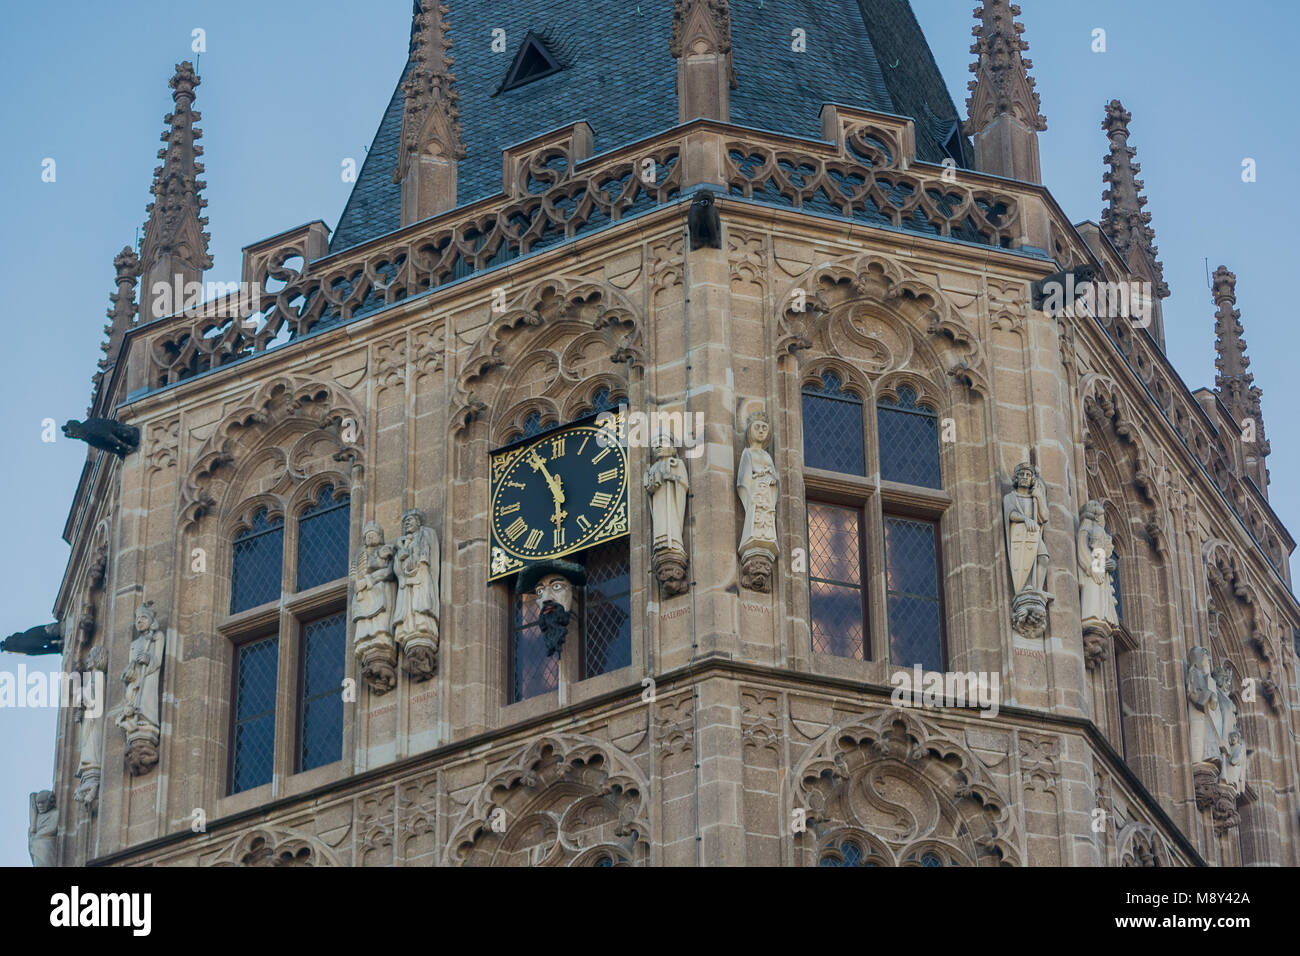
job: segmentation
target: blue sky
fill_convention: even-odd
[[[207,31],[195,107],[202,113],[214,280],[238,279],[242,246],[316,218],[334,226],[349,191],[339,172],[347,157],[361,163],[405,59],[410,0],[357,3],[299,0],[150,3],[122,0],[113,4],[10,4],[0,42],[0,220],[0,277],[9,292],[0,431],[9,459],[0,479],[12,537],[4,553],[0,634],[47,622],[69,551],[60,536],[85,454],[85,446],[65,439],[41,443],[41,419],[83,418],[113,283],[112,259],[142,224],[175,62],[191,57],[192,30]],[[1300,529],[1295,477],[1300,471],[1300,380],[1286,368],[1295,351],[1288,309],[1300,199],[1291,171],[1300,148],[1293,97],[1300,85],[1292,43],[1300,24],[1300,7],[1277,3],[1231,8],[1204,0],[1098,0],[1085,4],[1023,0],[1025,31],[1049,129],[1041,138],[1044,180],[1072,220],[1100,219],[1105,137],[1100,128],[1105,102],[1119,96],[1134,116],[1131,127],[1171,295],[1165,308],[1169,358],[1191,388],[1214,384],[1213,315],[1205,273],[1223,262],[1238,275],[1238,297],[1272,448],[1272,504],[1291,528]],[[0,709],[0,864],[26,864],[27,793],[51,785],[55,711]],[[912,0],[959,110],[964,113],[973,0]],[[1246,185],[1239,174],[1245,156],[1258,161],[1258,182]],[[1095,28],[1107,30],[1107,53],[1091,52]],[[42,160],[56,160],[56,182],[41,182]],[[14,671],[21,660],[0,654],[0,669]],[[29,667],[51,667],[47,658],[26,660]]]

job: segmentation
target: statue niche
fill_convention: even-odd
[[[737,471],[736,488],[745,511],[745,520],[738,552],[741,563],[741,583],[743,588],[770,594],[774,567],[780,553],[776,530],[776,511],[778,492],[778,481],[774,462],[767,448],[772,432],[766,412],[758,411],[748,417],[745,430],[746,446],[742,453]]]
[[[669,434],[660,434],[652,443],[654,461],[647,467],[643,484],[650,498],[653,534],[652,545],[653,570],[666,598],[683,594],[689,589],[687,570],[689,561],[684,545],[684,520],[690,485],[686,463],[678,456],[674,439]]]
[[[125,688],[125,700],[116,724],[125,731],[127,740],[126,765],[132,776],[147,774],[159,760],[161,687],[160,678],[164,656],[165,638],[152,601],[145,601],[137,611],[134,622],[135,635],[130,643],[129,660],[122,677]]]
[[[363,529],[363,543],[356,555],[353,566],[354,596],[352,615],[354,623],[354,653],[366,683],[377,694],[381,695],[393,689],[396,683],[397,648],[393,633],[392,619],[397,595],[397,580],[394,568],[395,547],[384,543],[385,538],[382,525],[372,520]]]
[[[1084,636],[1085,660],[1089,669],[1095,669],[1104,658],[1111,638],[1119,625],[1112,576],[1117,566],[1114,556],[1113,540],[1104,526],[1105,514],[1102,504],[1094,500],[1086,503],[1081,511],[1076,539],[1076,554],[1080,585],[1081,621]]]
[[[1011,491],[1003,497],[1004,521],[1013,595],[1012,622],[1014,629],[1025,637],[1037,638],[1045,635],[1047,620],[1047,606],[1054,597],[1046,590],[1050,558],[1045,543],[1045,531],[1049,514],[1045,488],[1037,467],[1026,461],[1014,469]]]
[[[392,618],[394,639],[402,651],[404,671],[416,682],[426,681],[436,673],[439,644],[440,599],[439,594],[440,548],[437,534],[426,522],[422,512],[413,509],[402,516],[402,534],[396,545],[393,568],[397,583],[396,606]]]
[[[1240,818],[1238,806],[1246,796],[1246,760],[1253,751],[1246,748],[1238,723],[1237,707],[1231,698],[1232,668],[1226,661],[1213,669],[1210,651],[1198,645],[1189,651],[1184,665],[1185,685],[1189,706],[1189,741],[1197,808],[1201,811],[1211,810],[1217,834],[1221,834],[1238,825]]]

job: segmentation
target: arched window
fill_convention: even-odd
[[[578,557],[587,574],[587,585],[581,589],[577,607],[578,624],[577,679],[584,680],[631,665],[630,555],[627,537],[594,547]],[[509,657],[510,703],[521,701],[558,689],[566,649],[573,655],[567,644],[558,657],[548,654],[538,621],[539,605],[534,594],[515,594]],[[574,672],[567,671],[570,680]]]
[[[279,599],[281,594],[284,521],[282,516],[268,518],[268,509],[264,508],[255,513],[249,526],[236,536],[233,543],[233,556],[230,613],[237,613]]]
[[[898,386],[895,397],[883,397],[877,404],[875,442],[871,441],[863,402],[845,388],[836,374],[825,372],[819,384],[805,387],[802,397],[812,652],[860,660],[872,659],[873,622],[889,640],[874,649],[896,666],[943,670],[945,631],[939,522],[950,501],[942,492],[938,414],[909,386]],[[864,477],[873,471],[880,475],[880,484]]]
[[[805,467],[856,475],[866,475],[866,468],[861,399],[849,392],[844,391],[840,380],[832,371],[822,374],[822,387],[805,386],[802,400],[805,458]]]
[[[349,523],[350,519],[349,496],[345,493],[336,500],[333,485],[328,484],[321,488],[316,501],[300,514],[298,522],[297,563],[297,591],[302,591],[346,576],[348,572]]]
[[[883,399],[877,403],[877,413],[880,454],[880,468],[882,480],[930,488],[942,488],[939,455],[938,416],[934,410],[919,404],[915,390],[904,386],[898,389],[896,400]]]
[[[230,756],[227,792],[234,794],[272,782],[277,774],[299,773],[337,762],[342,758],[344,713],[341,689],[347,661],[347,597],[350,544],[350,508],[347,493],[335,495],[335,484],[324,484],[291,525],[265,507],[258,510],[232,540],[231,615],[239,615],[221,626],[233,645]],[[276,753],[285,754],[286,766],[276,766]],[[292,536],[285,549],[286,528]]]

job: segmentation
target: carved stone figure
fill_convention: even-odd
[[[29,853],[34,867],[51,867],[55,865],[56,853],[56,837],[58,825],[58,817],[55,794],[50,789],[30,794]]]
[[[1035,467],[1029,463],[1022,463],[1014,470],[1011,490],[1004,498],[1004,520],[1013,594],[1012,623],[1016,630],[1027,637],[1041,637],[1045,631],[1047,620],[1047,605],[1053,598],[1046,590],[1049,562],[1044,536],[1048,513],[1045,489]]]
[[[1226,660],[1217,668],[1213,668],[1209,650],[1200,646],[1190,649],[1184,666],[1185,684],[1189,702],[1189,737],[1197,808],[1202,811],[1211,810],[1217,833],[1222,834],[1239,823],[1237,803],[1245,795],[1247,758],[1251,754],[1237,725],[1237,709],[1230,696],[1233,678],[1231,666]]]
[[[750,415],[746,424],[746,447],[742,453],[737,471],[736,488],[746,513],[744,526],[738,551],[741,561],[743,587],[760,592],[770,592],[773,567],[779,555],[776,528],[776,514],[778,483],[774,462],[767,449],[770,438],[770,424],[765,413],[760,411]]]
[[[1224,722],[1225,712],[1221,702],[1221,695],[1212,670],[1210,652],[1205,647],[1193,647],[1189,652],[1184,668],[1186,690],[1189,702],[1189,722],[1191,757],[1194,763],[1214,762],[1218,760],[1222,743],[1226,741],[1227,729]]]
[[[80,725],[80,751],[78,765],[75,774],[80,782],[74,793],[74,798],[89,815],[95,813],[102,770],[101,744],[103,700],[93,701],[94,707],[82,709],[79,717]],[[88,679],[96,689],[96,693],[103,693],[104,684],[101,676],[107,667],[107,656],[103,645],[91,647],[84,661],[83,686]],[[97,712],[97,716],[91,716],[91,711]]]
[[[644,478],[644,486],[650,497],[653,534],[653,568],[665,596],[680,595],[688,589],[686,570],[688,562],[683,533],[689,483],[688,470],[682,458],[678,457],[672,437],[665,434],[657,437],[652,444],[656,459],[648,466]]]
[[[132,776],[146,774],[159,760],[161,687],[160,679],[165,647],[165,635],[159,624],[153,602],[145,600],[136,614],[134,624],[136,633],[130,645],[128,664],[121,677],[125,685],[125,697],[117,723],[125,731],[127,739],[126,763]]]
[[[522,594],[532,591],[540,604],[538,622],[548,654],[558,657],[562,650],[570,624],[574,620],[575,589],[586,584],[586,572],[582,566],[572,562],[560,560],[548,560],[532,565],[520,572],[517,585],[518,592]]]
[[[1119,624],[1111,575],[1117,567],[1113,554],[1113,540],[1104,527],[1104,508],[1098,501],[1088,501],[1081,510],[1076,540],[1076,552],[1080,584],[1081,620],[1085,635],[1094,633],[1103,639],[1113,633],[1113,629]]]
[[[426,681],[436,673],[439,642],[440,599],[439,595],[440,547],[436,532],[426,524],[423,513],[412,509],[402,516],[402,534],[397,543],[393,566],[398,588],[396,603],[392,619],[394,639],[402,651],[404,671],[415,681]]]
[[[688,215],[688,223],[692,249],[710,248],[721,249],[722,230],[719,212],[714,200],[714,194],[707,190],[700,190],[694,197]]]
[[[354,624],[354,651],[364,679],[376,694],[383,694],[394,688],[396,681],[397,650],[393,632],[392,618],[397,594],[397,584],[393,564],[395,547],[384,544],[384,531],[379,523],[371,520],[363,528],[363,543],[356,555],[353,567],[355,591],[352,612]]]
[[[50,624],[33,627],[25,631],[12,633],[0,644],[0,651],[17,654],[38,655],[61,653],[63,646],[63,641],[60,624],[56,622]]]
[[[72,439],[84,441],[91,446],[124,458],[138,447],[140,437],[139,428],[112,419],[96,418],[88,418],[83,422],[72,420],[66,422],[62,429],[65,436]]]

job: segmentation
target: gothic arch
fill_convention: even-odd
[[[826,852],[834,853],[846,838],[875,837],[864,844],[886,865],[917,865],[925,851],[938,849],[949,863],[989,866],[1022,864],[1022,831],[1011,800],[964,744],[928,719],[907,710],[895,709],[865,716],[825,732],[799,762],[784,787],[787,807],[806,810],[809,835],[800,848],[804,863],[814,863]]]
[[[259,827],[233,839],[211,864],[218,867],[235,866],[340,866],[339,862],[328,846],[311,834],[285,827]]]
[[[1117,841],[1120,867],[1171,867],[1171,856],[1166,841],[1158,829],[1148,824],[1139,822],[1130,822],[1120,833]]]
[[[845,257],[813,267],[795,280],[778,301],[788,304],[778,320],[778,361],[808,350],[814,356],[836,356],[873,374],[907,366],[915,353],[920,366],[942,371],[952,380],[987,396],[989,369],[979,338],[945,294],[928,280],[886,257],[869,254]]]
[[[446,865],[532,865],[565,866],[642,864],[648,862],[650,835],[648,812],[649,785],[641,771],[614,748],[592,737],[570,734],[547,734],[520,749],[478,789],[460,816],[446,845]]]
[[[228,516],[243,498],[260,493],[280,494],[297,483],[312,477],[303,469],[307,460],[328,455],[334,462],[361,460],[363,418],[347,392],[332,384],[280,375],[259,386],[250,400],[226,416],[201,448],[183,481],[181,512],[182,529],[189,527],[214,511]],[[270,465],[261,480],[271,482],[274,488],[249,489],[258,468]]]
[[[503,429],[512,410],[527,397],[544,398],[555,407],[567,408],[574,403],[573,392],[589,393],[593,379],[607,380],[626,393],[632,369],[645,368],[643,325],[637,313],[618,290],[609,285],[560,278],[531,285],[514,308],[495,318],[474,346],[457,379],[451,419],[453,435],[484,419],[490,435],[497,436]]]

